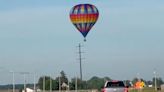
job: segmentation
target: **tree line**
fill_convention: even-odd
[[[64,71],[61,71],[60,74],[60,78],[59,76],[54,79],[49,76],[41,76],[38,81],[38,84],[37,85],[39,89],[44,90],[42,89],[48,90],[52,89],[53,90],[60,90],[58,89],[65,90],[67,89],[72,90],[79,89],[83,90],[90,89],[99,89],[99,90],[103,87],[105,82],[107,81],[111,81],[112,79],[108,77],[104,77],[102,78],[95,76],[94,76],[88,80],[80,80],[80,78],[75,78],[77,77],[72,78],[69,82],[68,79]],[[134,85],[138,80],[138,78],[134,78],[133,80],[124,80],[124,81],[127,87],[128,86],[134,86]],[[155,82],[155,78],[154,78],[151,80],[147,81],[143,79],[140,79],[145,82],[146,85],[153,85],[154,87]],[[159,87],[160,85],[164,83],[164,82],[161,77],[157,78],[156,77],[157,86]]]

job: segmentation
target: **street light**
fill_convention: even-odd
[[[13,88],[13,92],[15,92],[15,72],[11,70],[8,72],[12,73],[12,82]]]
[[[33,74],[34,80],[34,89],[33,87],[34,91],[35,92],[36,92],[36,83],[35,82],[36,78],[34,77],[36,77],[36,73]]]
[[[20,72],[20,75],[21,73],[24,77],[24,92],[26,92],[26,75],[30,73],[28,72]]]
[[[155,92],[157,89],[157,83],[156,76],[157,78],[156,73],[156,71],[154,71],[154,76],[155,80],[154,78],[155,82]]]
[[[61,76],[59,74],[59,92],[61,92]]]
[[[77,77],[75,77],[75,92],[77,92]]]
[[[45,76],[43,76],[43,92],[45,92]]]
[[[0,67],[0,69],[4,70],[10,73],[12,73],[12,92],[15,92],[15,72],[13,70],[9,70],[3,67]]]
[[[140,73],[137,73],[138,82],[140,79]]]
[[[50,92],[52,92],[52,84],[51,73],[50,76]]]

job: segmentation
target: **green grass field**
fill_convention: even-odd
[[[141,90],[133,89],[129,89],[129,92],[164,92],[164,91],[155,91],[155,89],[153,88],[145,88]]]

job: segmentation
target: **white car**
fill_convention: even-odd
[[[125,86],[123,81],[107,81],[105,84],[103,90],[102,88],[102,92],[128,92],[128,87]]]

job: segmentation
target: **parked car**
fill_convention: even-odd
[[[125,85],[123,81],[107,81],[105,84],[103,90],[102,88],[102,92],[128,92],[128,87],[126,86]]]

